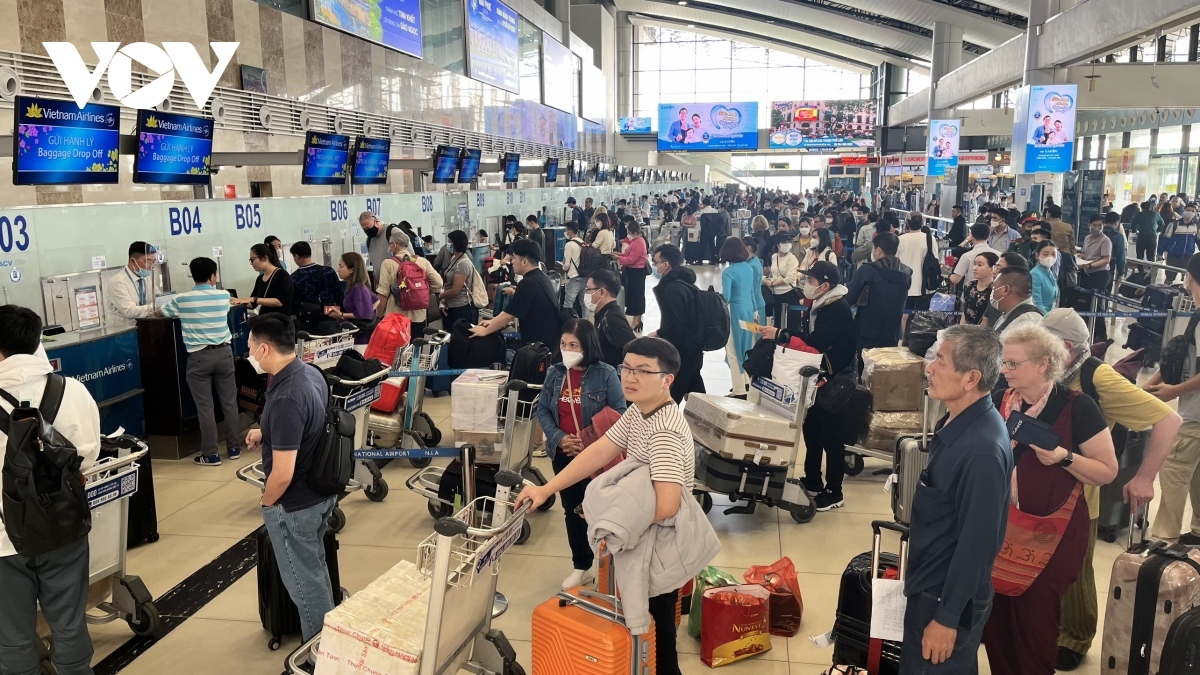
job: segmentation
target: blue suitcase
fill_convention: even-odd
[[[454,377],[450,376],[434,376],[426,379],[428,389],[436,396],[441,394],[450,392],[452,383]],[[449,349],[444,345],[439,354],[439,358],[437,364],[437,370],[447,370],[450,368],[449,363]]]
[[[1142,300],[1142,309],[1153,311],[1167,311],[1173,308],[1176,297],[1183,292],[1181,288],[1175,286],[1159,285],[1150,285],[1145,290]],[[1139,317],[1136,322],[1160,335],[1164,332],[1166,325],[1166,317]]]

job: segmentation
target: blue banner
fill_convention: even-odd
[[[14,144],[14,183],[19,185],[95,183],[117,183],[119,179],[118,163],[120,109],[114,106],[90,104],[81,109],[73,102],[19,96],[15,103],[16,126]]]
[[[1050,172],[1061,173],[1071,170],[1074,156],[1073,146],[1077,103],[1077,85],[1043,85],[1045,86],[1030,86],[1026,124],[1024,173]]]
[[[515,93],[519,93],[519,63],[518,14],[499,0],[466,0],[466,13],[468,40],[468,75],[472,78]]]
[[[658,151],[668,151],[754,150],[758,148],[758,102],[733,102],[726,103],[659,104],[659,114]]]
[[[619,120],[619,132],[623,134],[630,133],[650,133],[652,130],[652,118],[648,117],[621,117]]]
[[[934,177],[945,177],[947,168],[957,168],[960,143],[960,122],[956,120],[931,120],[929,124],[927,155],[927,176]]]
[[[423,56],[422,41],[422,22],[420,0],[314,0],[312,16],[313,20],[419,58]]]
[[[355,141],[355,151],[352,174],[352,183],[362,185],[376,185],[386,183],[388,164],[390,157],[390,139],[367,138],[359,136]]]
[[[156,184],[207,184],[210,179],[210,167],[214,124],[212,120],[165,113],[149,110],[139,110],[137,127],[139,147],[134,160],[134,182]]]
[[[344,184],[349,168],[349,152],[350,140],[349,136],[309,131],[306,136],[305,153],[301,184],[318,185],[331,185]]]

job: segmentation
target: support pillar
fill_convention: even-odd
[[[1060,0],[1030,0],[1022,86],[1054,84],[1055,69],[1037,69],[1039,41],[1042,25],[1061,9]],[[1034,194],[1035,175],[1022,173],[1016,170],[1014,203],[1019,210],[1041,210],[1042,203],[1032,204],[1031,200]],[[1014,136],[1014,144],[1022,142]],[[1044,201],[1044,193],[1039,201]],[[1061,203],[1057,198],[1055,203]]]
[[[630,12],[618,12],[616,16],[617,30],[617,111],[618,117],[633,117],[634,64],[633,36],[634,28],[629,19]]]
[[[929,120],[941,119],[951,111],[946,109],[938,109],[935,104],[937,82],[944,76],[962,65],[963,43],[963,29],[944,22],[934,22],[933,31],[932,54],[930,72],[930,85],[928,89],[928,98]],[[938,184],[948,185],[951,193],[955,192],[956,176],[948,172],[946,176],[937,178],[927,176],[925,180],[926,204],[937,191]],[[941,200],[942,205],[938,216],[945,216],[950,213],[950,208],[956,199],[951,195],[951,200]]]
[[[570,47],[571,43],[571,0],[550,0],[547,4],[550,11],[554,18],[561,22],[562,26],[561,34],[555,37],[565,46]]]

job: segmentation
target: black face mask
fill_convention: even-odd
[[[372,227],[365,230],[369,237],[376,237],[379,233],[379,227]]]

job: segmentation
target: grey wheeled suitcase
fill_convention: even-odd
[[[932,428],[936,421],[933,417],[937,402],[931,400],[926,392],[924,400],[922,431],[921,436],[902,436],[897,439],[893,457],[893,480],[890,491],[893,515],[897,523],[907,525],[911,523],[911,511],[914,497],[922,474],[928,464],[929,448],[932,438]]]

